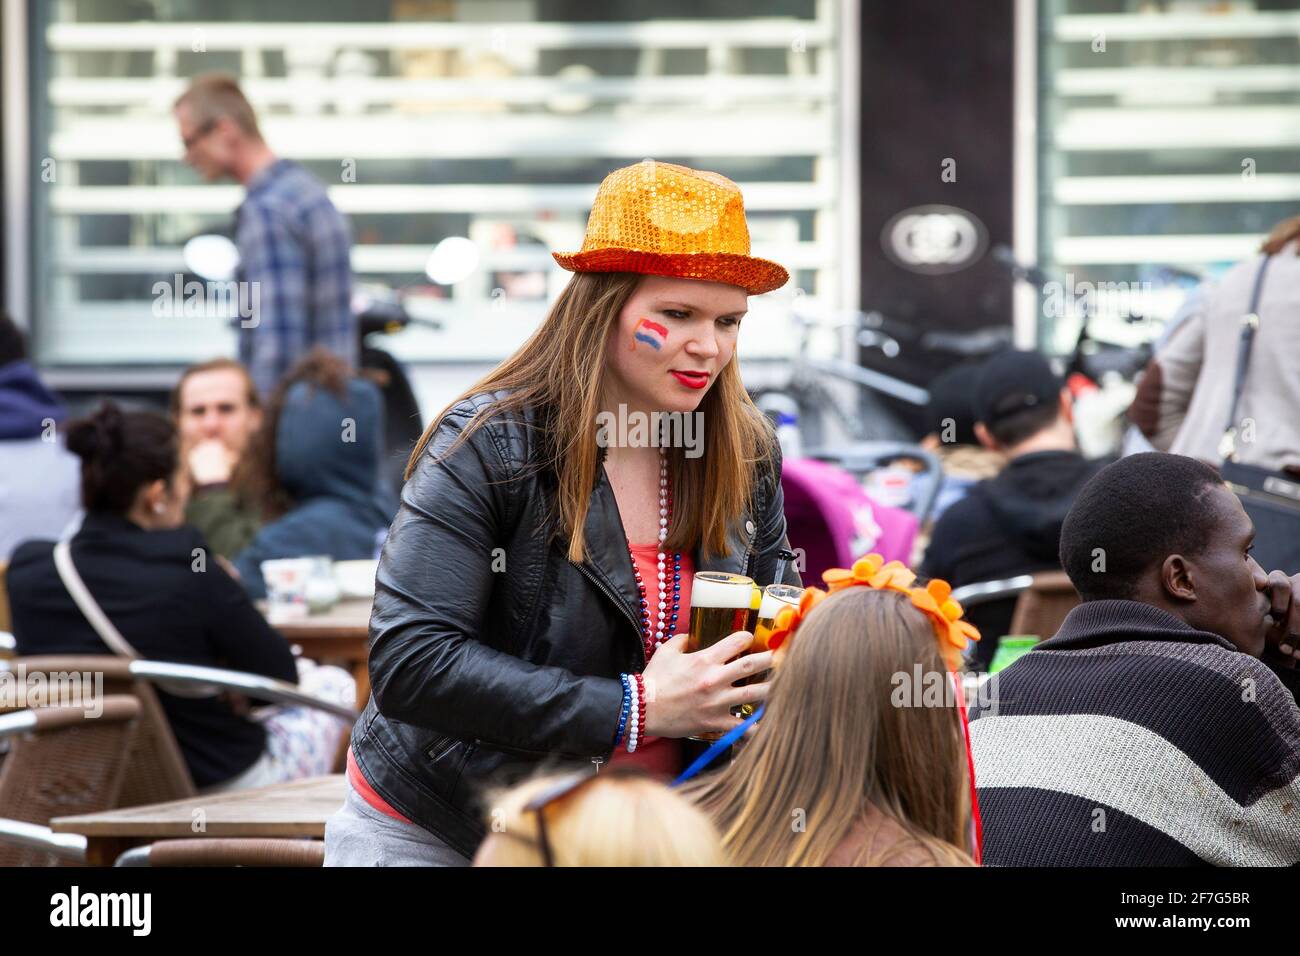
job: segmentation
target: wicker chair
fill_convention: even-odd
[[[994,601],[1016,599],[1008,634],[1018,636],[1036,636],[1041,641],[1054,636],[1069,613],[1079,602],[1079,597],[1064,571],[1046,571],[1004,579],[973,583],[953,590],[952,597],[966,609]],[[974,648],[973,644],[967,651],[968,664],[972,659]],[[992,637],[999,640],[1003,635],[999,634]]]
[[[1056,634],[1070,611],[1080,603],[1079,596],[1064,570],[1034,573],[1032,585],[1022,594],[1017,602],[1010,629],[1012,635],[1036,635],[1043,641]]]
[[[324,842],[319,840],[301,840],[277,838],[200,838],[167,840],[128,850],[117,859],[115,867],[168,867],[322,867],[324,860]]]
[[[8,739],[11,749],[0,769],[0,817],[5,818],[0,828],[0,866],[58,866],[62,855],[40,849],[26,836],[46,826],[52,817],[99,812],[117,806],[134,726],[141,709],[134,696],[110,695],[97,699],[99,714],[93,714],[88,706],[48,706],[13,712],[0,718],[0,739]],[[15,839],[5,837],[17,832]]]
[[[0,670],[52,673],[63,671],[103,673],[103,694],[132,694],[140,703],[141,717],[131,748],[127,773],[117,806],[126,807],[195,797],[196,791],[188,769],[152,683],[157,682],[165,686],[188,685],[231,690],[274,703],[320,709],[352,721],[358,716],[354,710],[308,696],[291,684],[258,675],[222,669],[109,656],[53,655],[0,660]]]
[[[44,655],[18,658],[0,663],[0,668],[16,671],[21,665],[28,674],[69,672],[103,674],[103,694],[132,696],[139,702],[140,718],[130,748],[127,773],[116,806],[124,807],[189,798],[196,795],[194,784],[157,695],[150,683],[133,677],[128,659],[107,655]]]

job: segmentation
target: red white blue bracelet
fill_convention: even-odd
[[[645,736],[645,699],[644,678],[639,674],[622,673],[620,677],[624,691],[614,749],[623,744],[627,753],[634,753]]]
[[[613,746],[615,750],[622,744],[627,727],[633,699],[632,681],[629,674],[624,673],[619,675],[623,688],[623,695],[617,731]]]
[[[631,707],[629,715],[625,748],[627,753],[634,753],[641,737],[640,731],[639,708],[641,703],[639,693],[634,693],[631,697]],[[634,681],[638,681],[638,675],[631,675]]]
[[[634,752],[636,748],[645,738],[645,725],[646,707],[644,683],[644,677],[640,674],[632,675],[636,685],[636,695],[632,717],[630,717],[630,724],[635,718],[635,733],[631,735],[630,745],[627,749],[629,753]]]

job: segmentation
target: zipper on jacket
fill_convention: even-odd
[[[436,763],[446,757],[461,741],[453,738],[446,743],[441,749],[435,748],[431,748],[428,752],[429,757]]]

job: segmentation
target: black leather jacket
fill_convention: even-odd
[[[353,756],[367,780],[391,806],[468,856],[474,853],[485,832],[478,800],[486,784],[506,785],[533,771],[542,760],[589,762],[610,756],[622,699],[620,672],[641,672],[645,663],[638,613],[639,596],[614,495],[602,468],[584,527],[590,557],[580,566],[568,561],[564,535],[551,535],[555,475],[533,464],[546,429],[532,411],[495,416],[447,460],[435,463],[474,414],[505,393],[484,393],[463,401],[444,421],[403,489],[401,505],[381,555],[370,627],[372,697],[352,733]],[[787,546],[778,452],[776,470],[761,473],[754,514],[740,515],[729,531],[727,554],[704,561],[696,550],[696,569],[746,573],[761,584],[772,583],[779,550]],[[793,566],[784,580],[799,583]]]

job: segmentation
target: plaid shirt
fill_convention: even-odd
[[[351,311],[350,229],[347,222],[330,201],[323,186],[299,164],[281,158],[259,173],[248,185],[246,198],[236,213],[236,240],[240,255],[239,280],[257,284],[257,307],[250,319],[239,320],[239,360],[244,363],[265,398],[291,366],[315,345],[322,344],[354,366],[358,358],[357,326]]]

